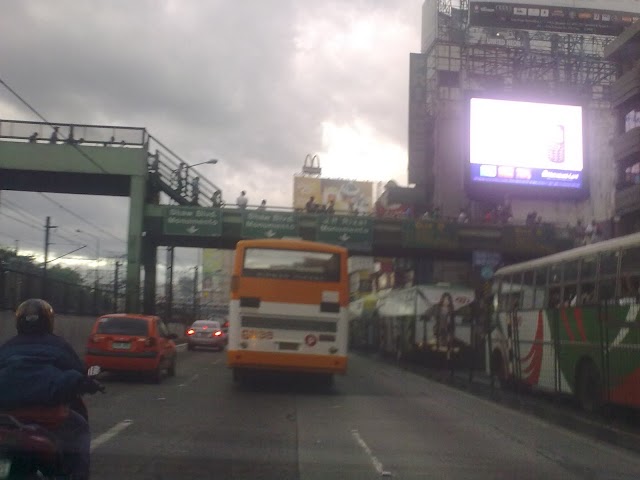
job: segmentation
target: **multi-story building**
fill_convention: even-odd
[[[616,76],[616,65],[604,56],[605,47],[640,15],[640,3],[629,0],[613,0],[589,3],[589,9],[575,7],[577,2],[558,0],[535,2],[520,0],[486,2],[470,0],[425,0],[423,8],[421,52],[410,55],[409,134],[409,182],[423,188],[427,196],[426,202],[439,209],[444,216],[457,216],[461,208],[466,209],[471,217],[480,218],[492,206],[508,197],[515,222],[523,222],[529,212],[536,211],[545,223],[575,224],[578,219],[588,222],[594,219],[600,223],[606,236],[610,232],[616,212],[615,198],[616,169],[612,167],[621,154],[610,144],[617,126],[610,104],[612,86]],[[580,188],[568,188],[559,181],[550,181],[543,187],[530,188],[519,181],[532,175],[530,165],[517,165],[517,159],[512,159],[517,168],[486,168],[486,175],[513,175],[513,183],[493,183],[490,188],[474,180],[470,166],[470,99],[474,97],[501,98],[520,101],[581,107],[583,157],[580,169],[575,172],[582,184]],[[519,124],[526,125],[530,119],[517,115],[502,120],[506,127],[503,140],[508,141],[511,134],[507,132]],[[559,176],[559,172],[547,171],[544,175]],[[637,70],[626,78],[638,78]],[[639,138],[635,132],[624,138]],[[544,4],[534,9],[531,4]],[[544,132],[549,137],[559,134]],[[498,149],[499,141],[491,146]],[[557,142],[564,144],[564,137]]]
[[[606,58],[615,62],[618,68],[618,77],[611,90],[611,102],[616,120],[616,135],[613,140],[613,148],[616,173],[615,207],[617,234],[623,234],[640,231],[640,20],[626,30],[605,49]]]

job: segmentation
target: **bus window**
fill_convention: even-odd
[[[589,305],[594,303],[595,299],[595,284],[592,282],[585,282],[580,285],[580,292],[579,305]]]
[[[577,296],[578,290],[578,272],[579,260],[574,260],[564,263],[563,268],[563,288],[562,292],[563,302],[563,306],[567,307],[576,305],[578,300]]]
[[[577,284],[573,283],[574,284],[565,284],[563,290],[563,306],[568,307],[577,306]]]
[[[521,307],[523,310],[527,309],[534,309],[534,293],[535,289],[534,276],[534,271],[526,271],[523,276],[522,288]]]
[[[596,268],[597,264],[595,255],[591,257],[586,257],[582,259],[580,277],[581,282],[594,282],[596,278]]]
[[[559,308],[561,305],[561,287],[553,287],[549,288],[548,297],[548,308]]]
[[[561,264],[556,264],[551,266],[549,270],[549,284],[550,286],[555,285],[560,285],[562,280]]]
[[[618,256],[617,252],[609,251],[607,252],[602,252],[600,255],[600,267],[599,271],[601,278],[608,276],[614,276],[617,274]]]
[[[577,283],[578,277],[578,264],[579,264],[577,260],[573,261],[569,261],[564,264],[564,271],[563,282],[566,284],[570,284]]]
[[[541,309],[545,307],[546,301],[547,272],[547,268],[542,268],[535,271],[535,288],[534,307],[537,309]]]
[[[636,303],[639,299],[640,295],[640,248],[632,248],[622,252],[620,282],[620,296],[626,304]]]
[[[611,277],[601,279],[598,285],[598,301],[602,303],[609,304],[614,304],[616,299],[616,283],[615,278]]]

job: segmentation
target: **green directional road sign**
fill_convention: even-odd
[[[297,218],[295,214],[290,212],[249,211],[245,213],[243,223],[242,236],[245,238],[280,238],[290,236],[298,236]]]
[[[178,206],[167,208],[165,212],[163,226],[164,233],[168,235],[203,236],[220,236],[222,233],[222,217],[220,209],[197,207],[191,207]]]
[[[366,251],[372,250],[373,234],[373,223],[371,218],[365,217],[334,215],[327,215],[318,217],[317,236],[317,241],[322,242],[342,245],[348,248]]]

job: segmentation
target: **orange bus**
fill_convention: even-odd
[[[233,372],[234,380],[241,381],[249,370],[286,371],[319,374],[330,384],[335,373],[346,374],[347,359],[349,290],[346,249],[338,246],[300,240],[276,239],[241,240],[236,246],[232,284],[229,320],[227,362]]]

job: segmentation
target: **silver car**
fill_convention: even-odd
[[[193,350],[197,347],[207,347],[216,348],[222,351],[227,344],[228,340],[227,334],[223,331],[221,323],[219,321],[211,320],[196,320],[187,331],[188,345],[188,350]]]

